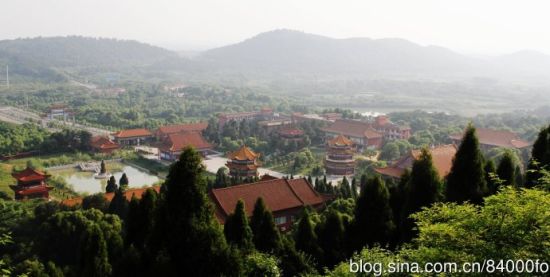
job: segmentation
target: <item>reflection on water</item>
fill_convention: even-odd
[[[107,181],[107,179],[96,179],[93,177],[94,173],[90,172],[82,172],[76,169],[72,169],[68,170],[60,170],[50,172],[54,175],[62,177],[67,183],[71,185],[76,192],[84,192],[92,194],[100,192],[104,192]],[[123,173],[126,173],[129,180],[129,187],[138,187],[149,186],[159,181],[158,177],[154,176],[128,165],[115,166],[111,166],[108,163],[107,167],[108,171],[113,174],[118,182]]]

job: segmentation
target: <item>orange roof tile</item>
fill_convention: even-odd
[[[41,193],[49,191],[53,189],[53,187],[44,185],[38,185],[36,186],[32,186],[24,189],[18,190],[17,187],[12,187],[17,195],[25,196],[34,194],[39,193]]]
[[[395,178],[400,178],[403,174],[405,171],[406,170],[398,167],[385,167],[383,168],[375,168],[374,170],[378,173],[382,175],[383,175]]]
[[[91,138],[90,144],[93,148],[100,149],[115,149],[119,148],[119,145],[109,139],[109,138],[101,136],[95,136]]]
[[[246,146],[242,146],[241,148],[236,151],[229,153],[228,158],[232,160],[254,160],[259,157],[261,155],[256,153]]]
[[[453,145],[442,145],[429,149],[432,156],[433,164],[437,171],[440,177],[444,177],[447,176],[451,169],[454,157],[457,151],[456,147]],[[412,150],[412,156],[416,159],[420,158],[421,150]]]
[[[19,181],[25,182],[32,181],[42,180],[51,176],[47,174],[38,170],[27,167],[27,168],[21,171],[12,173],[12,177],[18,180]]]
[[[279,134],[283,135],[296,136],[300,136],[304,134],[304,131],[301,130],[296,128],[286,128],[279,130]]]
[[[210,197],[216,206],[218,219],[224,222],[225,217],[233,212],[237,202],[240,198],[244,201],[247,216],[251,216],[257,199],[261,197],[265,201],[266,205],[272,212],[276,212],[298,207],[318,205],[324,203],[323,197],[313,189],[311,185],[304,179],[272,179],[253,183],[234,186],[226,188],[214,189],[210,192]]]
[[[166,135],[169,134],[184,132],[199,132],[204,130],[207,128],[208,124],[207,122],[200,122],[198,123],[176,124],[162,126],[158,128],[158,132]]]
[[[476,128],[476,133],[480,144],[489,145],[499,147],[518,148],[518,149],[527,147],[531,145],[531,143],[521,139],[517,134],[509,131],[503,130],[497,130],[482,128]],[[449,137],[454,140],[461,141],[463,137],[463,134],[453,134]]]
[[[158,194],[160,191],[160,186],[152,186],[154,187],[136,188],[130,188],[125,191],[124,192],[124,196],[129,202],[132,198],[134,196],[138,199],[140,199],[147,189],[151,188],[154,189]],[[82,204],[83,198],[84,197],[75,197],[77,198],[66,199],[60,202],[64,205],[67,206],[73,206],[77,205]],[[114,193],[105,193],[104,196],[106,200],[110,202],[114,197]]]
[[[336,121],[328,127],[320,129],[326,132],[337,133],[344,135],[348,137],[367,138],[376,138],[383,137],[383,134],[378,132],[372,128],[371,123],[354,120],[345,119],[341,119]]]
[[[152,136],[152,134],[149,130],[142,128],[138,129],[131,129],[121,130],[114,134],[115,137],[118,138],[124,138],[141,137],[145,137]]]
[[[187,133],[177,133],[168,135],[168,138],[165,143],[162,144],[160,148],[163,150],[176,151],[180,151],[187,146],[191,146],[196,149],[209,149],[213,146],[205,140],[200,133],[196,132],[189,132]]]
[[[329,145],[338,146],[351,146],[354,144],[353,141],[352,141],[341,134],[336,137],[332,139],[331,138],[328,142]]]
[[[439,175],[442,178],[448,175],[452,166],[452,163],[457,150],[454,145],[440,145],[442,146],[437,146],[430,149],[432,157],[433,164]],[[387,167],[383,168],[375,168],[375,171],[380,174],[392,177],[398,178],[404,173],[405,169],[411,169],[413,161],[420,157],[421,151],[419,150],[412,150],[408,155],[404,156],[391,165]]]

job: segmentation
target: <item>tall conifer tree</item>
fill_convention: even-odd
[[[538,184],[538,180],[543,176],[540,172],[541,169],[549,166],[550,162],[550,126],[547,128],[545,128],[540,131],[536,140],[533,145],[531,154],[531,158],[529,162],[526,174],[525,186],[530,188]]]
[[[172,164],[169,173],[161,191],[161,199],[159,205],[159,223],[154,225],[158,228],[155,232],[158,241],[165,250],[159,252],[157,259],[161,265],[168,266],[168,274],[179,276],[187,275],[191,272],[197,276],[210,276],[229,275],[233,272],[239,272],[238,265],[232,257],[221,228],[214,217],[213,209],[206,193],[206,180],[204,174],[205,170],[202,164],[202,157],[197,151],[190,147],[185,147],[178,161]]]
[[[470,124],[467,128],[452,164],[451,170],[447,177],[446,194],[447,201],[462,203],[466,201],[476,204],[480,204],[486,191],[486,182],[484,174],[484,159],[479,146],[479,142],[477,137],[475,128]]]
[[[246,215],[244,203],[242,200],[239,200],[236,205],[235,212],[228,217],[224,226],[224,233],[226,238],[228,242],[233,244],[243,251],[248,252],[253,249],[253,238],[252,231],[249,225],[248,219]]]
[[[310,212],[306,209],[304,209],[303,214],[298,224],[297,230],[295,235],[296,249],[308,254],[317,259],[320,255],[320,249],[317,241],[317,237],[314,231],[314,227],[310,217]]]
[[[498,190],[498,186],[499,186],[498,182],[495,181],[494,177],[497,176],[496,168],[495,164],[492,160],[488,160],[485,162],[484,169],[484,174],[487,186],[487,194],[490,195],[495,194]]]
[[[84,234],[81,251],[80,262],[80,268],[79,272],[80,276],[92,277],[99,276],[111,276],[112,267],[109,261],[107,246],[102,230],[95,224],[91,224],[85,232]]]
[[[322,264],[331,268],[345,258],[345,229],[342,217],[338,211],[334,210],[329,210],[325,219],[317,229],[318,235],[318,243],[322,250],[323,255]]]
[[[389,193],[383,181],[378,177],[373,177],[367,181],[357,200],[354,214],[354,218],[352,223],[350,237],[352,243],[350,246],[352,251],[359,250],[366,246],[373,246],[377,244],[384,246],[389,243],[395,230],[395,225],[393,221],[392,211],[389,204]]]
[[[125,190],[127,189],[129,185],[129,181],[127,176],[126,173],[123,173],[119,181],[119,188],[123,190]]]
[[[409,181],[407,185],[404,204],[401,215],[400,224],[400,228],[401,242],[408,242],[414,235],[413,229],[414,223],[410,216],[410,215],[419,211],[424,207],[428,207],[441,199],[441,181],[436,170],[433,165],[432,157],[430,153],[427,149],[423,149],[418,160],[414,161]]]
[[[500,180],[501,179],[504,183],[502,184],[506,185],[515,186],[516,178],[515,173],[516,167],[514,163],[513,158],[510,152],[506,151],[503,155],[499,163],[497,170],[497,174]]]
[[[111,175],[111,176],[107,182],[106,188],[106,192],[109,193],[115,192],[118,188],[117,186],[115,177]]]
[[[278,229],[275,224],[272,213],[267,208],[262,198],[258,198],[255,204],[250,224],[253,232],[253,239],[256,249],[263,252],[270,252],[277,253],[282,247],[282,243],[280,235]]]

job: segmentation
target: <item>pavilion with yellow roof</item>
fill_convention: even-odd
[[[228,159],[226,165],[229,169],[229,175],[233,177],[239,177],[243,178],[252,177],[258,177],[258,168],[260,165],[257,160],[261,154],[253,152],[250,148],[244,145],[241,148],[235,151],[228,154]]]
[[[325,169],[327,174],[332,175],[350,175],[354,174],[355,165],[355,161],[353,157],[356,150],[354,142],[341,134],[327,141],[326,149],[327,153],[325,159]]]

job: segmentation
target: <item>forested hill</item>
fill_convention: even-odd
[[[529,81],[544,81],[550,77],[550,55],[529,51],[522,51],[506,55],[490,57],[477,57],[464,55],[442,47],[434,46],[424,46],[402,39],[393,38],[387,39],[354,38],[338,39],[291,30],[275,30],[263,33],[238,43],[206,51],[195,59],[215,70],[224,70],[228,72],[248,74],[283,74],[292,75],[304,73],[320,78],[328,76],[343,79],[413,77],[422,77],[444,79],[489,77],[504,80],[520,77]]]
[[[0,41],[0,65],[8,63],[12,74],[26,77],[47,79],[58,78],[57,74],[63,69],[77,67],[81,69],[86,68],[98,68],[111,70],[146,66],[166,60],[178,57],[176,53],[162,48],[135,41],[71,36],[72,37],[59,37],[6,40]]]
[[[443,72],[450,73],[459,73],[473,70],[478,61],[443,48],[432,46],[421,46],[402,39],[379,39],[359,38],[337,39],[290,30],[277,30],[263,33],[239,43],[207,51],[198,57],[201,61],[206,62],[230,69],[247,71],[262,70],[274,72],[303,72],[339,74],[390,74],[397,75],[401,74],[422,73],[439,74]]]

